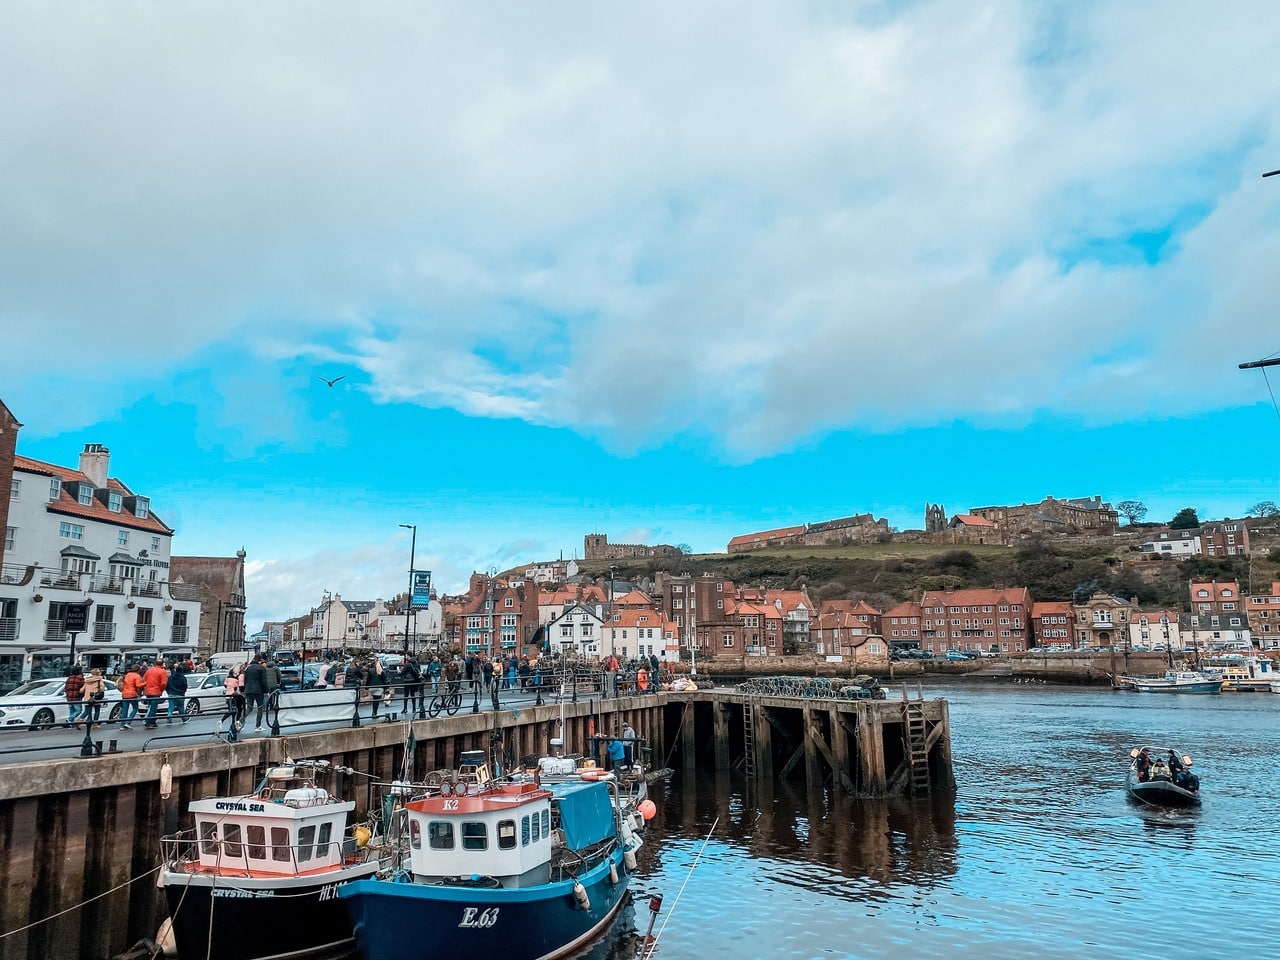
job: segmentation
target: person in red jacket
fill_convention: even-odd
[[[132,730],[130,723],[139,713],[139,700],[142,695],[143,687],[143,679],[139,665],[130,662],[120,682],[120,688],[122,696],[121,723],[121,730]]]
[[[145,718],[144,729],[156,729],[156,714],[160,703],[165,694],[168,678],[168,673],[161,658],[157,658],[154,664],[148,668],[143,677],[143,689],[147,702],[147,713]]]

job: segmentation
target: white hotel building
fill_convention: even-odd
[[[87,631],[76,638],[75,658],[87,668],[98,666],[110,671],[126,660],[152,658],[159,654],[187,657],[195,653],[201,607],[194,588],[168,583],[173,531],[151,511],[148,498],[135,493],[118,479],[108,477],[109,451],[100,444],[87,444],[75,470],[15,455],[0,581],[0,691],[27,679],[66,675],[73,641],[63,627],[68,604],[89,603]]]

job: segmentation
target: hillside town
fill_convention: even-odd
[[[18,420],[0,402],[0,481],[7,481],[0,563],[0,689],[29,679],[63,675],[74,660],[109,670],[141,656],[202,660],[216,653],[255,649],[306,660],[352,649],[478,655],[494,661],[558,656],[588,660],[653,658],[673,668],[703,663],[730,670],[756,658],[812,657],[874,671],[895,659],[1017,656],[1036,649],[1176,652],[1239,648],[1280,649],[1280,582],[1252,592],[1237,581],[1187,579],[1185,603],[1155,608],[1096,589],[1076,590],[1073,596],[1034,596],[1026,585],[921,588],[894,604],[873,605],[866,597],[817,595],[806,586],[783,589],[708,572],[662,569],[667,564],[697,562],[682,545],[611,544],[602,532],[583,536],[583,560],[553,560],[473,574],[464,593],[355,598],[324,591],[295,616],[248,630],[244,550],[219,557],[185,556],[174,552],[175,533],[146,496],[110,474],[110,452],[103,444],[86,444],[74,466],[39,461],[17,454]],[[947,545],[1010,546],[1031,540],[1124,539],[1136,555],[1161,563],[1196,557],[1251,557],[1254,540],[1276,536],[1274,508],[1245,519],[1163,526],[1141,524],[1135,501],[1127,501],[1128,525],[1112,505],[1095,496],[972,508],[949,517],[939,504],[926,504],[922,529],[898,532],[870,513],[735,536],[727,546],[728,555],[773,548],[904,542]],[[617,564],[641,560],[654,572],[622,578]]]

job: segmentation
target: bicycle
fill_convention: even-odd
[[[459,688],[450,692],[432,695],[427,711],[430,718],[437,718],[443,710],[450,716],[455,715],[461,707],[462,701],[462,694]]]

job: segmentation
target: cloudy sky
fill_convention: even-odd
[[[1280,352],[1280,179],[1260,175],[1280,166],[1280,22],[1270,4],[1054,2],[528,3],[13,3],[0,5],[0,312],[6,361],[0,395],[22,422],[21,454],[73,466],[83,442],[107,443],[115,476],[152,499],[182,554],[249,553],[250,622],[303,612],[325,589],[360,598],[391,595],[407,581],[410,524],[417,524],[417,563],[454,591],[472,570],[581,553],[583,533],[719,550],[737,533],[870,511],[901,528],[921,527],[926,500],[949,510],[1056,495],[1143,499],[1158,520],[1189,504],[1208,517],[1238,516],[1259,499],[1280,499],[1280,424],[1264,375],[1235,365]]]

